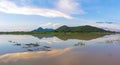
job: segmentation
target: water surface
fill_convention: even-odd
[[[28,35],[0,35],[0,65],[120,65],[120,34],[112,34],[114,35],[110,35],[92,36],[94,35],[89,36],[85,35],[87,36],[46,36]],[[30,44],[39,44],[37,45],[28,45]]]

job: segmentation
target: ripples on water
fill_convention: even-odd
[[[92,36],[42,36],[24,35],[0,35],[0,65],[120,65],[120,61],[119,63],[120,57],[120,35],[118,34],[113,34],[115,35],[110,35],[94,36],[90,35]]]

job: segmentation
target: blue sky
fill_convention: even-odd
[[[100,27],[109,30],[120,31],[120,4],[120,0],[0,0],[0,31],[29,31],[39,27],[48,28],[57,28],[62,25],[75,26],[86,25],[90,25]]]

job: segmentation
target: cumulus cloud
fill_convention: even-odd
[[[104,23],[100,24],[98,23],[94,23],[96,24],[90,24],[93,26],[99,27],[104,29],[112,31],[116,31],[120,32],[120,26],[117,24],[108,24]]]
[[[50,28],[55,29],[61,26],[63,24],[57,23],[53,23],[50,22],[46,23],[38,25],[16,25],[18,26],[14,25],[8,25],[2,26],[4,25],[0,26],[0,32],[4,32],[17,31],[31,31],[38,28],[39,27],[46,28]],[[6,26],[7,26],[7,27],[6,28]]]
[[[61,26],[62,25],[58,23],[54,23],[48,22],[50,23],[41,24],[40,26],[44,28],[51,28],[55,29]]]
[[[80,3],[76,2],[76,0],[58,0],[58,2],[56,4],[56,8],[61,11],[69,14],[81,14],[85,13],[83,9],[82,8]]]
[[[37,15],[47,17],[53,18],[58,17],[63,17],[68,19],[72,19],[73,18],[69,15],[64,13],[57,10],[50,9],[44,8],[40,8],[25,6],[19,6],[17,5],[13,2],[9,0],[0,0],[0,11],[6,13],[13,14],[17,14],[30,15]]]
[[[4,26],[0,26],[0,32],[4,32],[17,31],[30,31],[36,28],[34,27],[36,26],[24,26],[20,25],[16,26],[15,25],[9,26],[10,25],[6,25]],[[6,26],[7,26],[7,27],[6,28]]]

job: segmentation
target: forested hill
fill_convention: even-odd
[[[107,32],[107,31],[101,28],[95,27],[89,25],[81,26],[73,27],[69,27],[65,25],[63,26],[62,26],[55,30],[55,31],[60,32]]]

